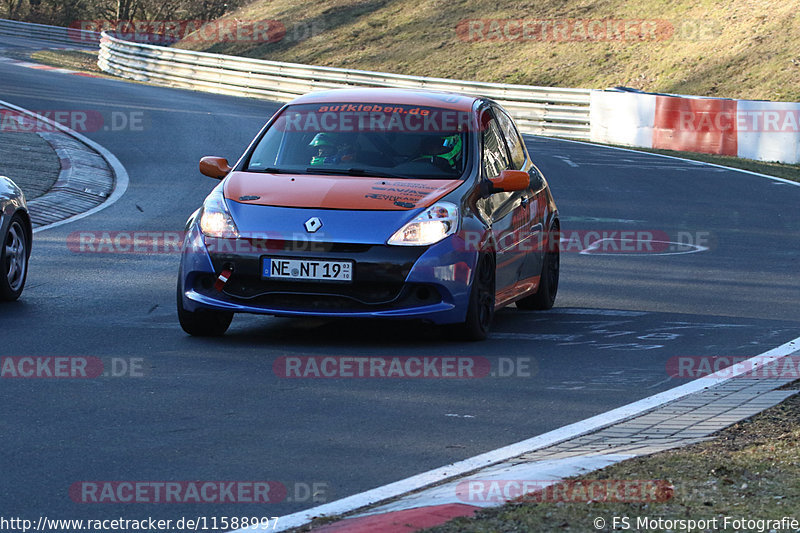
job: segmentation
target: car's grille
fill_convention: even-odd
[[[331,283],[288,281],[275,281],[250,278],[239,278],[234,274],[225,286],[225,293],[236,298],[245,299],[250,299],[266,297],[275,298],[281,295],[305,295],[313,297],[334,296],[369,304],[385,303],[396,299],[402,288],[403,283],[363,282],[357,284],[341,283]]]
[[[442,296],[434,286],[424,284],[382,283],[339,284],[300,282],[281,282],[250,279],[237,279],[234,274],[221,293],[213,288],[215,279],[214,275],[204,275],[197,278],[194,285],[197,290],[216,298],[221,296],[232,302],[252,306],[291,311],[369,311],[394,309],[434,304],[442,301]]]

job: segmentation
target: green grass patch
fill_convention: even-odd
[[[30,54],[30,60],[47,65],[79,71],[93,73],[104,74],[97,65],[98,51],[68,50],[41,50]]]

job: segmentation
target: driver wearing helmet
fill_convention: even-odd
[[[463,145],[461,135],[458,133],[441,137],[429,137],[422,142],[421,150],[422,154],[417,159],[427,160],[436,166],[446,170],[452,170],[457,168],[460,163]]]
[[[450,150],[445,153],[438,156],[447,160],[451,167],[456,168],[461,159],[462,147],[462,139],[460,134],[454,134],[443,138],[442,143],[443,147]]]
[[[316,153],[311,156],[310,166],[319,166],[327,164],[334,164],[349,161],[353,159],[353,146],[339,135],[333,133],[321,132],[315,135],[308,145],[316,149]]]

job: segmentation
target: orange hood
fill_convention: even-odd
[[[234,172],[227,177],[223,193],[227,199],[245,204],[288,207],[367,210],[407,210],[429,206],[464,182],[460,180],[380,178],[355,176],[301,175]]]

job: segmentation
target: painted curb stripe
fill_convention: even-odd
[[[316,530],[320,533],[371,533],[375,532],[386,533],[408,533],[442,524],[456,517],[471,516],[481,508],[470,504],[452,503],[397,511],[376,515],[348,519],[321,527]]]
[[[13,58],[0,58],[0,61],[17,66],[38,70],[42,70],[64,74],[76,75],[78,76],[100,78],[105,77],[100,75],[72,70],[53,66],[30,62],[12,59]],[[73,49],[65,49],[69,51]]]
[[[4,106],[49,124],[67,135],[71,136],[96,151],[110,166],[114,175],[114,190],[104,202],[89,210],[66,219],[36,228],[34,233],[57,227],[89,216],[110,206],[120,199],[126,191],[129,183],[129,177],[125,168],[115,156],[105,148],[81,134],[47,118],[0,99],[0,105]]]

